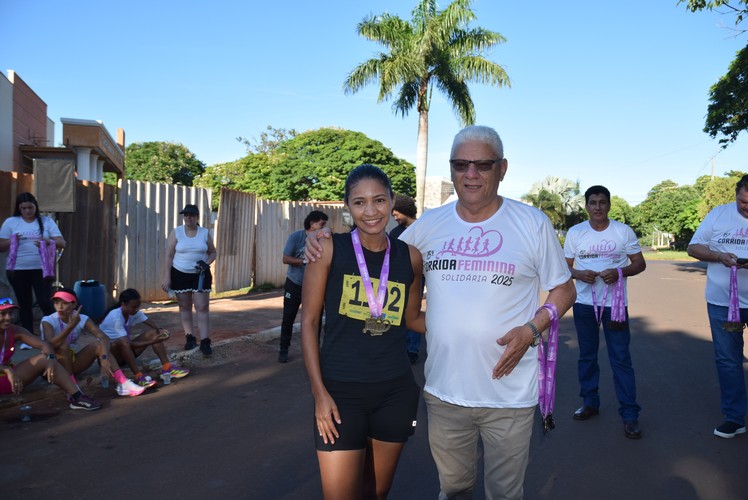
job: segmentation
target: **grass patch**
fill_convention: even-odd
[[[651,252],[646,252],[644,256],[646,260],[663,260],[686,261],[691,261],[695,262],[697,260],[687,255],[687,251],[663,250]]]

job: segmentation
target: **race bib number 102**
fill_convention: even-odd
[[[345,275],[343,279],[343,291],[339,306],[339,314],[358,320],[365,320],[372,317],[361,276]],[[393,325],[398,325],[402,324],[405,302],[405,287],[404,283],[389,282],[382,310],[383,317]],[[379,279],[371,278],[375,296],[379,286]]]

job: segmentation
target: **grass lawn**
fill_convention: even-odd
[[[661,251],[648,252],[644,253],[645,260],[665,260],[688,261],[697,261],[688,255],[686,251],[660,250]]]

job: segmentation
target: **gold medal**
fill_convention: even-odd
[[[372,336],[380,336],[390,329],[391,324],[390,321],[381,317],[377,318],[372,317],[365,319],[365,324],[363,332]]]
[[[742,333],[744,329],[744,323],[738,322],[732,322],[728,321],[723,323],[723,329],[728,332],[735,333]]]

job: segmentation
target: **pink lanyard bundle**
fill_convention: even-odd
[[[612,329],[624,329],[626,321],[624,279],[622,269],[618,267],[618,279],[613,286],[613,294],[611,304],[611,311],[609,327]],[[608,293],[611,288],[607,285],[603,296],[602,303],[598,307],[596,290],[593,283],[592,288],[593,308],[598,325],[602,324],[603,313]]]
[[[547,355],[542,339],[538,345],[538,350],[539,370],[538,374],[539,392],[538,396],[539,404],[542,420],[544,434],[550,430],[555,428],[555,422],[552,414],[554,409],[555,395],[555,381],[556,363],[558,348],[558,341],[559,319],[558,311],[555,305],[551,303],[546,303],[538,310],[547,309],[551,321],[549,329]]]
[[[723,327],[726,331],[736,333],[742,333],[744,325],[740,317],[740,311],[739,296],[737,274],[737,266],[731,266],[730,271],[729,305],[728,312],[728,320],[723,325]]]

